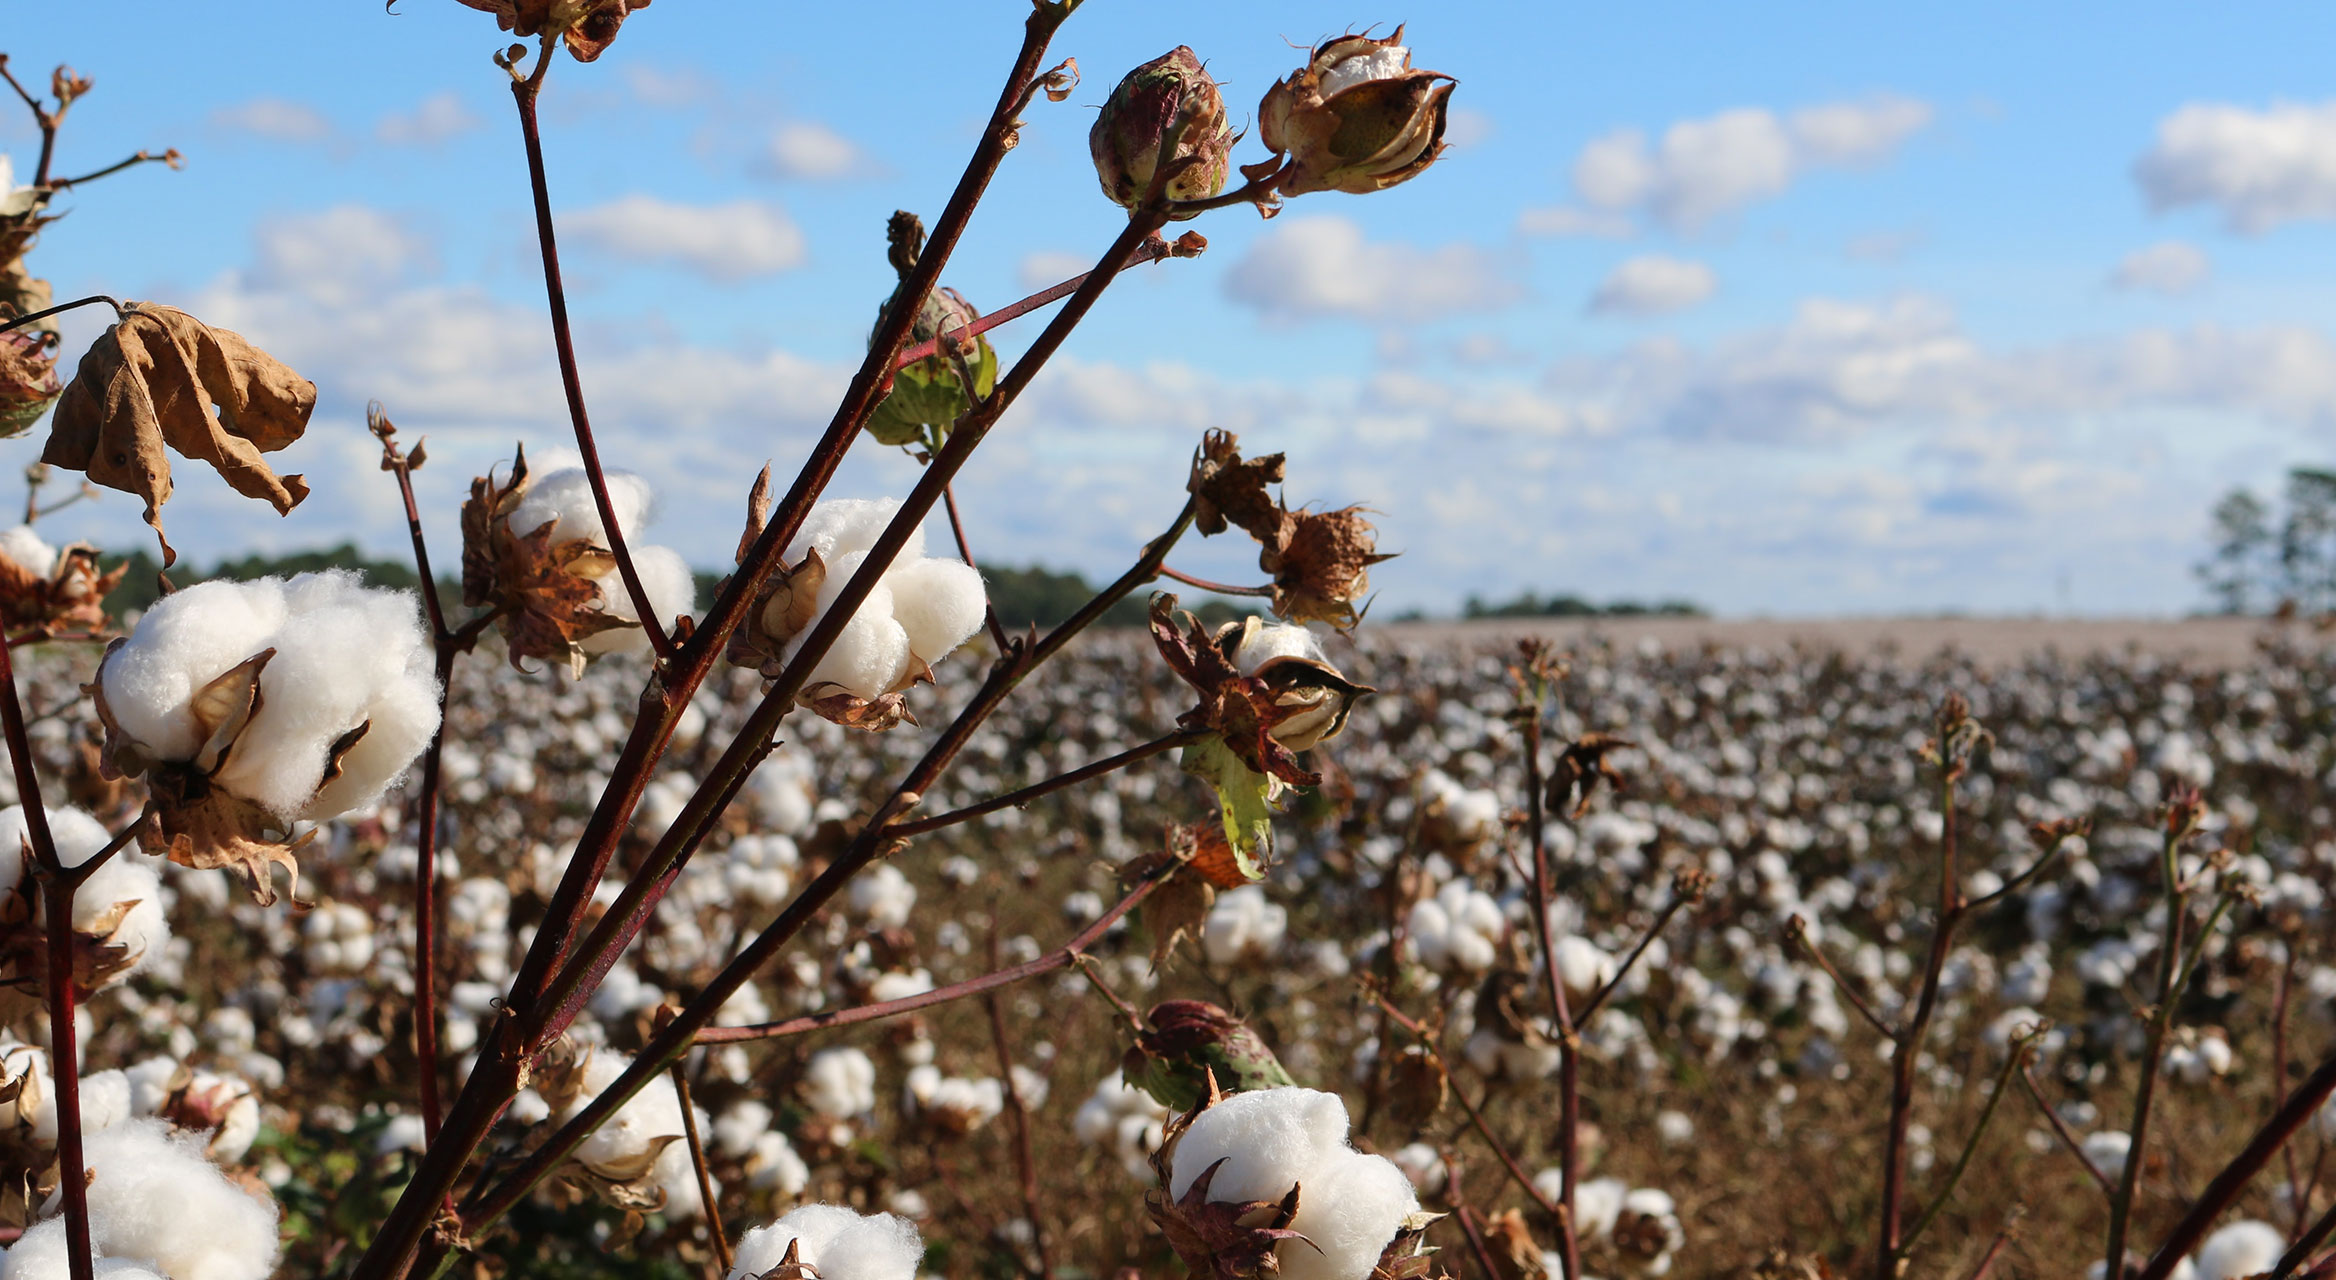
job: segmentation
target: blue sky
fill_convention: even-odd
[[[1445,5],[1410,16],[1302,2],[1148,5],[1092,0],[1056,41],[1087,76],[1069,103],[1036,106],[948,279],[986,309],[1083,267],[1120,221],[1097,191],[1083,141],[1092,110],[1124,70],[1183,42],[1206,57],[1237,117],[1320,36],[1407,16],[1417,63],[1458,76],[1452,152],[1423,178],[1373,197],[1303,196],[1269,224],[1243,208],[1202,219],[1208,254],[1121,282],[960,483],[977,554],[1109,574],[1174,512],[1190,447],[1209,425],[1290,455],[1290,502],[1364,503],[1382,512],[1381,608],[1451,609],[1469,592],[1691,597],[1728,614],[1999,612],[2173,613],[2193,605],[2206,508],[2223,489],[2336,453],[2336,75],[2323,5]],[[12,12],[5,48],[19,74],[70,61],[97,82],[68,120],[58,170],[94,169],[140,147],[178,146],[185,170],[141,169],[72,194],[29,264],[65,297],[100,290],[175,303],[252,336],[321,385],[317,422],[283,465],[307,472],[317,494],[287,521],[193,478],[168,510],[174,541],[193,558],[351,537],[390,553],[403,529],[360,424],[369,397],[432,447],[425,489],[442,558],[466,480],[518,439],[552,445],[563,435],[517,136],[491,19],[446,0],[197,6],[84,1]],[[766,458],[784,472],[822,425],[889,282],[880,231],[892,208],[938,212],[1020,35],[1016,4],[788,7],[667,1],[637,14],[599,63],[555,66],[544,103],[551,182],[603,447],[665,496],[652,536],[715,568],[734,542],[746,482]],[[915,464],[864,442],[835,492],[902,492]],[[118,497],[58,516],[58,531],[124,543],[135,509]],[[1254,553],[1221,538],[1176,557],[1191,572],[1242,579]],[[0,110],[0,145],[30,169],[30,122]],[[1036,329],[1028,321],[996,334],[1009,357]]]

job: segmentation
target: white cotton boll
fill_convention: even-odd
[[[805,1101],[816,1114],[833,1119],[847,1119],[873,1111],[875,1104],[876,1067],[864,1051],[851,1047],[839,1047],[815,1053],[805,1066],[804,1081]]]
[[[869,550],[894,518],[903,504],[896,498],[873,499],[832,499],[815,504],[785,554],[788,564],[797,563],[811,550],[816,548],[832,577],[840,558]],[[921,558],[924,553],[924,533],[921,525],[911,531],[894,563],[903,565]]]
[[[690,1155],[686,1139],[670,1143],[659,1151],[647,1179],[662,1195],[661,1213],[670,1220],[680,1221],[696,1218],[704,1214],[704,1198],[696,1174],[696,1166]],[[712,1189],[717,1197],[721,1194],[721,1182],[715,1178]],[[697,1118],[702,1122],[704,1118],[701,1111]]]
[[[776,1268],[794,1243],[799,1262],[814,1269],[823,1280],[916,1280],[925,1249],[914,1223],[892,1214],[863,1215],[837,1205],[801,1205],[771,1224],[747,1232],[738,1243],[727,1280],[751,1280]]]
[[[666,1137],[678,1139],[685,1133],[679,1102],[669,1074],[658,1073],[637,1093],[611,1115],[575,1150],[574,1158],[603,1176],[625,1176]],[[583,1089],[560,1116],[562,1124],[574,1119],[633,1064],[630,1058],[608,1049],[593,1050],[583,1067]]]
[[[1299,1210],[1290,1224],[1317,1247],[1294,1244],[1277,1249],[1281,1274],[1289,1280],[1366,1280],[1405,1219],[1420,1209],[1415,1188],[1400,1168],[1383,1157],[1350,1152],[1322,1164],[1302,1186]]]
[[[87,1075],[80,1079],[80,1112],[84,1134],[101,1131],[135,1118],[131,1082],[123,1071],[116,1069]]]
[[[17,1243],[5,1249],[5,1258],[0,1260],[0,1280],[66,1280],[70,1273],[66,1224],[61,1217],[36,1224],[26,1231]],[[109,1280],[168,1280],[150,1259],[112,1258],[97,1256],[92,1258],[94,1275]]]
[[[656,545],[628,546],[635,568],[660,627],[670,634],[677,616],[696,614],[696,586],[694,574],[682,556],[673,549]],[[644,651],[648,644],[646,631],[636,625],[602,630],[578,641],[584,652],[594,655]],[[637,611],[620,572],[613,567],[597,581],[600,609],[608,616],[638,623]]]
[[[862,699],[874,699],[891,690],[907,674],[911,651],[908,633],[893,616],[896,600],[887,580],[879,580],[806,679],[806,688],[830,682]],[[824,617],[865,558],[865,552],[853,552],[830,566],[816,598],[816,614],[804,633],[789,645],[790,660]]]
[[[161,759],[189,760],[202,745],[188,701],[198,688],[267,647],[287,616],[283,580],[265,579],[247,584],[220,580],[190,586],[159,600],[144,613],[128,638],[107,657],[101,679],[109,710],[124,733]]]
[[[757,1140],[770,1129],[773,1113],[767,1105],[751,1098],[730,1105],[713,1123],[711,1135],[715,1149],[732,1158],[744,1158],[754,1150]]]
[[[1658,1113],[1656,1120],[1658,1137],[1665,1146],[1681,1146],[1693,1141],[1697,1129],[1692,1118],[1680,1111],[1667,1109]]]
[[[1617,961],[1586,938],[1574,933],[1560,938],[1555,947],[1558,972],[1570,999],[1581,1004],[1612,980],[1618,969]]]
[[[2271,1271],[2286,1249],[2287,1243],[2283,1234],[2269,1224],[2254,1219],[2227,1225],[2210,1235],[2199,1248],[2195,1258],[2198,1280],[2237,1280]]]
[[[131,1106],[134,1116],[148,1116],[156,1114],[167,1102],[171,1083],[181,1066],[176,1060],[168,1057],[154,1057],[124,1069],[123,1075],[131,1087]]]
[[[970,566],[955,560],[932,558],[903,563],[885,578],[893,593],[893,616],[906,633],[913,656],[928,666],[939,663],[982,627],[988,604],[980,574]]]
[[[96,871],[76,890],[73,914],[75,931],[92,934],[103,918],[122,902],[136,903],[115,925],[109,942],[123,948],[133,962],[110,980],[116,982],[143,971],[161,956],[171,937],[163,906],[161,880],[150,859],[126,849]]]
[[[1268,661],[1285,657],[1297,657],[1323,662],[1324,656],[1317,640],[1306,627],[1298,625],[1262,622],[1245,630],[1233,656],[1234,665],[1245,675],[1253,674]]]
[[[422,1153],[426,1147],[426,1130],[423,1117],[411,1114],[401,1114],[391,1118],[376,1137],[374,1147],[376,1155],[386,1156],[401,1152]]]
[[[1074,1134],[1084,1143],[1112,1148],[1131,1177],[1144,1180],[1150,1176],[1149,1155],[1161,1142],[1169,1111],[1144,1091],[1126,1084],[1117,1070],[1100,1081],[1073,1116]]]
[[[583,540],[604,548],[609,545],[587,474],[573,450],[557,449],[539,453],[531,466],[527,491],[506,522],[513,533],[524,536],[548,522],[553,525],[551,540],[554,544]],[[652,505],[652,490],[647,480],[633,472],[603,470],[603,475],[618,528],[629,542],[646,520]]]
[[[1319,86],[1321,97],[1327,99],[1357,85],[1370,81],[1395,78],[1404,74],[1409,62],[1409,49],[1399,45],[1384,45],[1362,54],[1341,59],[1323,74]]]
[[[1448,1171],[1440,1153],[1432,1146],[1423,1142],[1414,1142],[1396,1151],[1390,1158],[1404,1173],[1418,1191],[1428,1194],[1439,1194],[1447,1182]]]
[[[775,1191],[780,1197],[791,1199],[801,1194],[809,1182],[809,1168],[795,1151],[784,1134],[772,1130],[758,1136],[746,1165],[751,1186],[759,1190]]]
[[[108,1257],[150,1259],[171,1280],[262,1280],[273,1271],[278,1253],[276,1205],[249,1194],[205,1158],[195,1138],[175,1135],[158,1119],[133,1120],[88,1137],[84,1157],[92,1176],[87,1195],[93,1250]],[[15,1280],[14,1265],[0,1275]]]
[[[894,865],[883,863],[856,877],[851,884],[850,899],[853,910],[867,918],[877,928],[899,928],[907,924],[917,899],[917,890]]]
[[[19,525],[0,532],[0,555],[30,574],[46,579],[54,572],[58,558],[58,552],[41,539],[33,529],[25,525]]]
[[[1580,1237],[1585,1243],[1610,1237],[1622,1213],[1630,1188],[1621,1180],[1610,1176],[1577,1183],[1575,1202],[1576,1219],[1580,1224]],[[1544,1170],[1535,1179],[1536,1186],[1556,1200],[1560,1187],[1559,1170]]]
[[[1202,941],[1209,962],[1224,966],[1245,959],[1268,959],[1279,949],[1287,930],[1287,909],[1267,898],[1261,886],[1243,885],[1221,893],[1204,921]]]
[[[2086,1136],[2080,1144],[2085,1155],[2100,1172],[2114,1183],[2121,1177],[2131,1145],[2130,1135],[2122,1131],[2101,1131]]]

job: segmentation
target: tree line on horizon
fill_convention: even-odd
[[[2336,470],[2299,466],[2290,470],[2276,504],[2244,486],[2229,490],[2210,511],[2211,551],[2193,569],[2217,614],[2240,615],[2292,608],[2306,614],[2336,613]]]

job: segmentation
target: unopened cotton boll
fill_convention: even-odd
[[[240,1187],[203,1156],[195,1138],[174,1134],[160,1121],[142,1118],[87,1136],[84,1159],[91,1175],[87,1196],[93,1253],[109,1259],[132,1260],[174,1280],[263,1280],[273,1271],[278,1254],[277,1207]],[[61,1248],[54,1255],[55,1270],[48,1269],[48,1248],[35,1238],[52,1232],[61,1244],[65,1223],[52,1216],[30,1229],[0,1267],[0,1280],[61,1280],[67,1274]],[[53,1195],[44,1212],[57,1213],[59,1197]]]
[[[2273,1269],[2287,1248],[2286,1236],[2270,1224],[2256,1220],[2246,1220],[2222,1227],[2207,1238],[2195,1256],[2197,1280],[2237,1280],[2266,1273]]]
[[[1346,1143],[1349,1123],[1344,1103],[1337,1095],[1292,1086],[1237,1094],[1203,1110],[1181,1136],[1172,1158],[1169,1195],[1179,1200],[1204,1170],[1217,1166],[1207,1192],[1211,1202],[1226,1203],[1282,1199],[1293,1185],[1300,1186],[1299,1210],[1289,1225],[1313,1244],[1286,1242],[1275,1250],[1281,1273],[1292,1280],[1366,1280],[1407,1216],[1419,1210],[1415,1189],[1400,1168],[1383,1157],[1356,1152]]]
[[[433,655],[413,593],[366,588],[356,574],[338,570],[251,582],[213,581],[192,586],[159,600],[105,660],[97,680],[118,731],[151,761],[190,762],[205,743],[191,700],[210,682],[263,651],[274,650],[259,674],[259,703],[211,781],[283,819],[324,820],[372,802],[415,759],[439,723]],[[362,726],[364,732],[339,756],[337,777],[323,776],[334,748]]]
[[[769,1225],[751,1230],[739,1240],[727,1280],[753,1280],[776,1269],[794,1246],[798,1262],[814,1269],[821,1280],[916,1280],[925,1248],[913,1222],[891,1214],[862,1215],[839,1205],[815,1204],[800,1206]]]

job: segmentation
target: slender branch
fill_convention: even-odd
[[[1274,589],[1271,585],[1251,586],[1238,586],[1219,583],[1186,574],[1169,567],[1163,567],[1163,576],[1184,584],[1225,596],[1268,598],[1273,597]]]
[[[1082,273],[990,313],[972,322],[929,340],[908,347],[895,358],[894,369],[900,369],[940,353],[944,341],[961,347],[979,335],[1077,291],[1092,273]],[[1164,243],[1148,245],[1121,270],[1148,264],[1177,253],[1174,247]]]
[[[1910,1250],[1944,1209],[1961,1181],[1985,1134],[2014,1075],[2021,1072],[2039,1031],[2034,1030],[2011,1051],[1962,1150],[1937,1194],[1900,1241],[1900,1251]]]
[[[1527,818],[1532,857],[1533,910],[1532,921],[1541,953],[1553,1018],[1562,1050],[1560,1065],[1560,1109],[1558,1138],[1561,1184],[1557,1214],[1563,1280],[1582,1280],[1579,1236],[1575,1226],[1576,1191],[1579,1179],[1579,1046],[1574,1019],[1559,968],[1550,916],[1554,900],[1546,844],[1542,760],[1543,710],[1547,697],[1547,681],[1540,663],[1545,655],[1537,642],[1528,642],[1525,652],[1531,701],[1518,709],[1524,732],[1527,773]]]
[[[1964,904],[1966,914],[1982,910],[2022,889],[2050,867],[2067,843],[2067,836],[2057,836],[2029,866],[2016,874],[1996,889]]]
[[[2296,1089],[2242,1150],[2208,1185],[2139,1275],[2138,1280],[2165,1280],[2278,1150],[2301,1129],[2336,1090],[2336,1056],[2329,1057]]]
[[[160,162],[174,168],[178,166],[182,158],[174,147],[161,154],[155,154],[142,149],[133,155],[112,165],[75,178],[53,179],[46,184],[50,190],[59,191],[102,178],[146,162]]]
[[[1986,1280],[2005,1248],[2018,1236],[2016,1218],[1998,1232],[1968,1280]]]
[[[1455,1215],[1461,1224],[1474,1256],[1487,1280],[1501,1280],[1501,1273],[1496,1266],[1470,1207],[1464,1203],[1455,1203]],[[1459,1170],[1447,1167],[1447,1186],[1456,1186],[1454,1180]]]
[[[908,822],[896,822],[887,829],[890,836],[907,838],[965,822],[1003,809],[1019,807],[1042,796],[1109,773],[1208,736],[1212,731],[1204,729],[1183,729],[1071,771],[963,808]]]
[[[8,68],[8,57],[4,54],[0,54],[0,76],[18,95],[35,116],[38,123],[44,127],[50,127],[52,122],[48,114],[42,106],[40,100],[22,85]]]
[[[1677,913],[1697,898],[1675,891],[1671,899],[1658,914],[1657,918],[1633,948],[1611,978],[1593,994],[1576,1016],[1579,1024],[1586,1025],[1622,984],[1655,939],[1660,936]]]
[[[2177,863],[2179,846],[2188,830],[2171,820],[2161,843],[2160,870],[2165,889],[2165,923],[2160,958],[2157,1008],[2152,1010],[2129,1127],[2130,1146],[2110,1204],[2105,1256],[2112,1272],[2122,1271],[2131,1210],[2145,1153],[2158,1072],[2170,1026],[2183,963],[2182,959],[2187,903]]]
[[[1878,1014],[1808,933],[1806,921],[1796,913],[1788,918],[1784,929],[1788,940],[1797,942],[1814,963],[1832,979],[1838,991],[1867,1022],[1886,1039],[1895,1041],[1900,1031]]]
[[[2281,1257],[2270,1273],[2270,1280],[2285,1280],[2307,1261],[2336,1231],[2336,1205],[2333,1205],[2296,1238],[2295,1242]],[[2284,1144],[2283,1150],[2292,1149],[2292,1144]]]
[[[542,78],[551,60],[548,44],[534,73],[526,80],[514,80],[512,92],[518,109],[528,165],[555,347],[577,447],[588,479],[606,542],[644,633],[661,662],[671,659],[675,648],[665,629],[673,620],[658,617],[637,570],[617,518],[586,409],[572,337],[557,247],[538,121],[537,105]]]
[[[1037,1170],[1030,1135],[1030,1116],[1016,1079],[1012,1047],[999,994],[995,988],[986,993],[984,1001],[993,1039],[1008,1117],[1013,1131],[1015,1157],[1024,1214],[1032,1235],[1032,1242],[1039,1262],[1038,1273],[1040,1280],[1052,1280],[1054,1268],[1040,1204]],[[991,964],[998,962],[998,945],[993,915],[990,943]]]
[[[704,1208],[706,1222],[719,1270],[726,1275],[731,1271],[733,1263],[719,1209],[717,1197],[698,1127],[684,1060],[675,1060],[670,1071],[682,1119],[684,1134]]]
[[[1562,1217],[1563,1211],[1559,1203],[1551,1199],[1525,1171],[1482,1115],[1480,1105],[1469,1100],[1464,1091],[1454,1087],[1451,1092],[1476,1130],[1519,1188],[1540,1208],[1554,1220]],[[1385,998],[1384,994],[1374,989],[1371,995],[1386,1018],[1415,1037],[1449,1082],[1450,1076],[1442,1055],[1433,1038],[1421,1024],[1404,1013]]]
[[[64,303],[55,305],[11,318],[0,323],[0,332],[5,332],[63,312],[100,302],[106,303],[114,309],[118,319],[126,314],[126,308],[118,300],[106,295],[92,295]]]
[[[705,1045],[788,1038],[810,1032],[880,1020],[980,995],[1079,963],[1091,947],[1151,892],[1171,868],[1163,868],[1161,872],[1139,881],[1121,901],[1063,945],[1044,956],[933,990],[889,1001],[812,1014],[778,1022],[732,1027],[707,1027],[694,1034],[693,1044]]]
[[[2055,1108],[2048,1102],[2034,1078],[2031,1069],[2024,1065],[2019,1075],[2023,1084],[2040,1111],[2066,1148],[2077,1160],[2106,1196],[2115,1194],[2112,1182],[2085,1151],[2081,1142],[2074,1134]]]

